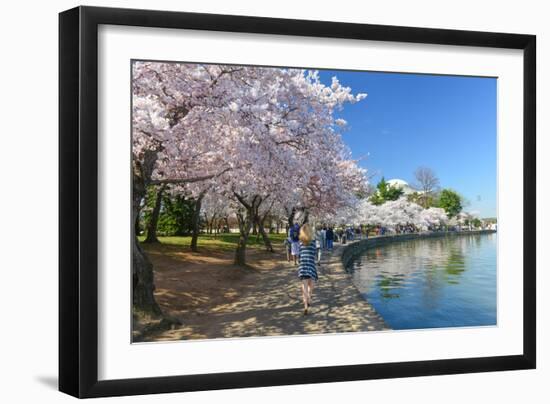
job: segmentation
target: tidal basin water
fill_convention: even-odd
[[[461,235],[400,241],[381,246],[373,246],[353,261],[347,269],[351,274],[354,283],[364,297],[378,312],[392,329],[415,329],[445,327],[478,326],[496,325],[496,312],[497,304],[496,285],[497,281],[496,264],[497,234]]]

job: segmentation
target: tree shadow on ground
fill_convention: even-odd
[[[149,337],[150,341],[296,335],[382,330],[388,328],[383,320],[362,297],[341,265],[340,250],[336,249],[333,255],[325,254],[319,271],[319,281],[314,293],[312,305],[308,315],[304,315],[301,297],[300,281],[297,277],[297,267],[287,262],[282,251],[271,254],[254,250],[248,254],[252,268],[240,268],[232,265],[232,255],[210,257],[206,256],[164,255],[151,254],[156,269],[155,280],[157,284],[156,297],[163,310],[181,321],[183,326]]]

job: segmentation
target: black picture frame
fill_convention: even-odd
[[[175,12],[87,7],[77,7],[59,14],[59,270],[59,390],[79,398],[159,393],[359,380],[524,369],[533,369],[536,365],[536,123],[536,36],[527,35],[345,23]],[[340,366],[288,369],[98,381],[98,134],[98,28],[100,24],[317,37],[516,49],[523,50],[524,67],[523,88],[523,182],[523,355]]]

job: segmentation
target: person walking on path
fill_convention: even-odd
[[[289,229],[289,236],[291,243],[291,255],[293,256],[294,264],[297,265],[298,258],[299,254],[300,245],[299,244],[300,226],[296,221],[293,226]]]
[[[322,239],[323,241],[322,230],[320,226],[318,226],[315,235],[316,253],[317,265],[321,266],[320,265],[323,245]]]
[[[287,262],[290,262],[291,260],[291,248],[292,242],[290,236],[290,232],[288,232],[286,237],[283,243],[286,251]]]
[[[333,227],[329,227],[326,232],[326,237],[327,249],[330,251],[332,251],[333,247],[334,236],[334,232],[332,228]]]
[[[326,240],[326,234],[327,228],[325,223],[322,227],[321,232],[321,241],[320,239],[321,245],[321,247],[324,251],[327,247]]]
[[[300,255],[298,272],[298,276],[302,283],[302,295],[304,306],[304,315],[308,315],[308,310],[311,305],[314,283],[318,281],[315,258],[316,254],[316,244],[310,227],[308,224],[304,224],[301,228],[299,233],[300,247]]]

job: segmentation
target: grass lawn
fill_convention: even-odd
[[[201,234],[198,238],[198,249],[202,247],[214,251],[232,251],[236,248],[239,237],[239,233],[225,233],[216,235],[212,234]],[[158,239],[164,245],[178,247],[190,247],[191,241],[191,236],[159,236]],[[274,248],[281,247],[286,236],[284,232],[277,234],[268,234]],[[247,247],[263,247],[263,242],[261,236],[258,240],[256,235],[251,234],[248,240]],[[137,237],[141,243],[145,239],[145,235]]]

